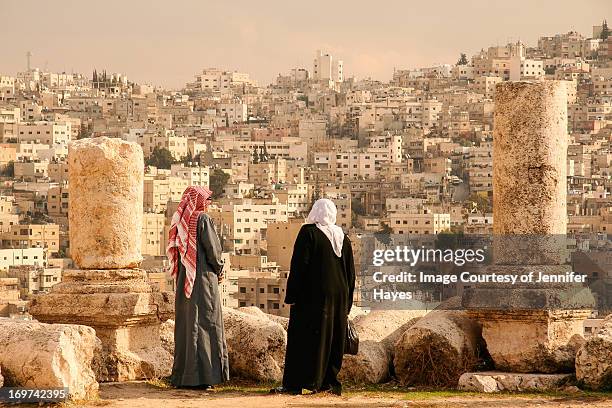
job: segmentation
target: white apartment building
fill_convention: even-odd
[[[249,74],[237,72],[225,71],[215,68],[209,68],[203,70],[201,74],[196,75],[196,81],[187,85],[187,89],[224,93],[228,93],[233,85],[256,85],[256,81],[251,80]]]
[[[292,137],[283,137],[280,142],[271,141],[266,143],[266,148],[270,159],[278,157],[288,159],[292,159],[300,161],[307,161],[308,144],[300,138]],[[252,152],[256,147],[258,151],[264,146],[264,141],[250,141],[240,140],[234,137],[228,138],[218,138],[210,144],[214,152],[226,152],[233,151]]]
[[[66,144],[71,140],[71,123],[46,122],[23,123],[19,123],[17,126],[17,133],[16,135],[18,142],[28,142],[39,143],[47,145]]]
[[[14,249],[0,249],[0,270],[7,271],[10,267],[26,265],[35,266],[46,266],[47,256],[45,248],[16,248]]]
[[[0,100],[5,100],[13,98],[15,94],[15,78],[8,76],[0,76]]]
[[[209,214],[214,220],[217,230],[225,244],[225,248],[237,254],[258,254],[261,248],[265,249],[267,224],[271,222],[285,222],[288,220],[287,205],[282,203],[256,204],[249,199],[245,199],[239,204],[231,204],[223,205],[220,211],[211,210]]]
[[[437,234],[443,231],[450,230],[450,214],[437,214],[426,211],[422,213],[412,213],[396,212],[389,214],[389,220],[390,226],[394,234],[417,235],[422,235]]]
[[[217,109],[217,115],[220,121],[221,122],[228,126],[230,126],[235,123],[240,123],[244,122],[248,120],[248,105],[239,101],[234,101],[232,102],[223,102],[218,104]]]
[[[195,166],[187,167],[182,164],[178,163],[171,165],[170,174],[175,177],[181,178],[187,181],[187,184],[191,186],[197,186],[208,187],[210,179],[210,167],[206,166]]]
[[[509,61],[509,80],[516,81],[526,79],[537,79],[541,78],[545,75],[544,68],[544,62],[541,60],[529,59],[518,55],[510,57]]]
[[[340,83],[344,81],[343,64],[343,60],[335,60],[331,54],[324,54],[321,50],[317,50],[313,63],[313,80],[325,82],[332,86],[336,83]]]

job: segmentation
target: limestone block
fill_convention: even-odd
[[[559,389],[565,385],[571,378],[571,374],[527,374],[515,373],[493,372],[476,372],[474,373],[465,373],[460,377],[458,386],[460,390],[490,393],[503,391],[512,392],[537,392],[554,391]]]
[[[388,380],[390,374],[389,369],[394,356],[394,343],[402,335],[405,330],[411,326],[421,317],[428,312],[424,310],[375,310],[366,315],[359,315],[353,320],[360,339],[358,355],[345,355],[339,376],[340,380],[357,383],[377,384]]]
[[[143,194],[144,162],[142,149],[139,145],[116,138],[99,137],[83,139],[72,142],[69,146],[68,165],[70,192],[69,196],[70,254],[77,266],[83,269],[113,269],[137,267],[142,261],[141,250],[141,237],[143,206]]]
[[[347,382],[359,384],[376,384],[384,382],[389,379],[389,368],[390,362],[389,355],[385,346],[382,342],[370,340],[360,340],[358,355],[345,355],[343,361],[341,370],[339,374],[339,379]]]
[[[434,310],[419,320],[400,337],[395,344],[394,366],[396,376],[402,385],[455,386],[461,374],[474,368],[478,361],[484,346],[481,336],[481,329],[480,325],[468,317],[465,312],[449,310]]]
[[[240,307],[236,310],[252,315],[262,317],[277,323],[283,327],[285,331],[288,330],[289,318],[283,316],[279,316],[265,313],[262,310],[255,306],[249,306],[247,307]]]
[[[230,308],[223,308],[223,318],[229,357],[230,374],[240,378],[250,379],[258,381],[280,381],[282,378],[287,340],[287,334],[281,325],[266,318],[249,314]]]
[[[586,341],[578,351],[576,358],[576,378],[580,382],[587,388],[594,390],[612,390],[612,315],[607,317],[602,326],[597,333],[588,339]]]
[[[168,319],[160,325],[160,338],[162,347],[166,350],[169,354],[174,355],[174,349],[175,345],[174,340],[174,335],[175,321],[171,319]]]
[[[14,386],[34,388],[63,387],[69,388],[71,398],[80,399],[97,396],[98,386],[92,367],[94,356],[100,352],[100,342],[96,337],[94,329],[82,325],[48,324],[31,321],[22,321],[10,319],[0,319],[0,364],[7,382]]]
[[[569,372],[573,370],[576,352],[584,341],[582,334],[583,320],[588,317],[589,311],[560,311],[536,310],[527,311],[523,310],[507,310],[495,312],[491,311],[470,312],[470,315],[482,321],[482,334],[487,345],[487,349],[497,370],[509,371],[521,373],[537,372],[544,373],[558,373]]]

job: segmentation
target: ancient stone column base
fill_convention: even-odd
[[[464,290],[462,301],[462,305],[469,315],[482,323],[482,334],[497,370],[524,373],[561,373],[573,371],[576,351],[583,340],[583,323],[590,315],[595,302],[591,291],[580,284],[558,283],[517,283],[516,285],[506,284],[486,284]],[[487,268],[488,273],[525,275],[532,273],[537,276],[540,272],[547,275],[563,275],[572,271],[569,265],[493,265]]]
[[[468,314],[482,323],[482,334],[496,369],[518,373],[557,373],[570,372],[574,370],[575,355],[577,350],[583,342],[583,321],[590,316],[590,310],[468,310]]]
[[[150,284],[145,271],[136,269],[119,269],[115,270],[72,270],[64,272],[62,282],[54,286],[50,293],[36,296],[31,305],[30,312],[38,321],[49,323],[69,323],[86,325],[92,327],[102,342],[103,352],[96,362],[96,373],[99,381],[123,381],[161,377],[169,375],[172,365],[173,357],[161,347],[159,332],[160,323],[173,316],[174,300],[172,294],[162,293]]]

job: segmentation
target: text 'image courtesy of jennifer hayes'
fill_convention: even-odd
[[[589,237],[590,247],[576,237],[558,236],[491,236],[454,234],[422,235],[398,235],[383,233],[359,234],[357,241],[353,246],[356,254],[360,303],[364,307],[372,309],[434,309],[444,302],[444,308],[461,309],[465,293],[490,290],[486,293],[504,293],[499,299],[489,299],[488,304],[500,309],[511,308],[513,294],[524,297],[553,291],[558,299],[580,308],[583,293],[597,293],[598,272],[593,269],[593,262],[576,262],[585,259],[598,259],[602,250],[609,253],[610,247],[607,238],[602,248],[593,245],[597,237]],[[598,303],[607,303],[607,290],[598,295]],[[531,302],[537,309],[538,298]],[[591,297],[588,306],[593,307]]]

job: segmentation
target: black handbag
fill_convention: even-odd
[[[344,354],[354,355],[358,355],[359,343],[359,337],[354,325],[352,321],[347,319],[346,339],[345,344]]]

